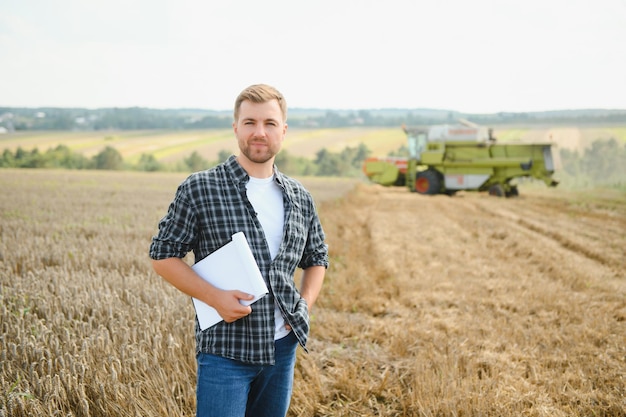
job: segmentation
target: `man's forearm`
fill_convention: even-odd
[[[218,289],[203,279],[187,264],[181,258],[169,258],[161,260],[152,260],[154,271],[175,287],[184,293],[202,301],[216,309],[222,318],[227,322],[232,322],[251,313],[251,307],[242,305],[238,300],[251,300],[253,296],[237,290],[225,291]]]
[[[207,297],[207,293],[212,291],[212,286],[197,275],[189,265],[179,258],[168,258],[160,260],[153,260],[152,263],[155,272],[179,290],[188,295],[208,303],[210,297]]]
[[[321,290],[325,275],[326,269],[324,266],[312,266],[305,269],[304,268],[301,283],[301,294],[308,304],[310,310],[315,303]]]

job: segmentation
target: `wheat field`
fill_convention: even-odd
[[[415,195],[402,188],[387,188],[346,179],[302,178],[315,196],[330,246],[331,264],[321,296],[312,313],[312,331],[308,355],[299,348],[291,416],[626,416],[626,196],[610,190],[568,191],[521,185],[518,199],[497,199],[481,193],[460,193],[453,197]],[[194,315],[190,300],[151,271],[147,250],[157,225],[185,174],[75,171],[0,170],[0,326],[0,416],[193,416],[195,400]]]

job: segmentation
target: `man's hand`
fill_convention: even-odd
[[[217,311],[219,315],[223,318],[225,322],[230,323],[248,315],[252,312],[252,307],[241,304],[239,300],[246,301],[250,301],[254,299],[254,296],[237,290],[232,290],[230,291],[221,291],[220,295],[214,299],[213,306]]]

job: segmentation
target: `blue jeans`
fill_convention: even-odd
[[[253,365],[210,354],[201,353],[197,355],[198,368],[197,373],[197,406],[196,417],[272,417],[285,416],[288,410],[292,392],[297,343],[293,330],[285,337],[275,341],[275,365]]]

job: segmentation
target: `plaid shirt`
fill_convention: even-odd
[[[293,277],[297,267],[304,269],[317,265],[328,267],[328,251],[323,230],[310,193],[297,181],[282,174],[274,166],[275,180],[283,191],[285,215],[284,236],[278,253],[273,261],[260,223],[251,204],[246,196],[246,184],[250,177],[232,155],[227,161],[211,169],[192,174],[179,187],[166,215],[159,223],[159,230],[150,247],[150,258],[157,259],[176,257],[183,258],[189,251],[193,251],[197,262],[231,240],[233,234],[240,231],[244,232],[262,274],[270,291],[270,296],[263,297],[254,304],[251,314],[232,323],[221,322],[201,332],[196,319],[196,351],[214,354],[253,364],[274,364],[274,307],[276,302],[287,322],[292,328],[300,344],[305,348],[309,329],[308,307],[295,285]]]

